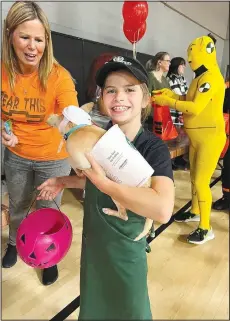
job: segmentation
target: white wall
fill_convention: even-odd
[[[229,66],[229,23],[228,21],[228,26],[227,30],[226,39],[224,42],[224,46],[222,59],[221,68],[222,73],[224,76],[225,78],[227,67],[228,64]]]
[[[50,22],[52,30],[91,40],[124,48],[131,49],[131,45],[125,37],[122,29],[123,23],[122,10],[123,2],[46,2],[38,2],[46,13]],[[149,14],[147,20],[147,30],[145,36],[137,44],[137,50],[141,52],[153,55],[159,51],[168,51],[171,56],[181,56],[186,58],[186,50],[189,44],[193,39],[202,35],[206,35],[209,31],[169,8],[160,2],[148,2],[149,8]],[[213,20],[212,29],[217,29],[218,24],[222,25],[226,15],[220,16],[226,8],[226,4],[219,2],[220,9],[216,9],[217,15],[214,20],[215,14],[205,14],[206,11],[211,9],[201,3],[196,3],[196,7],[193,7],[193,13],[198,12],[200,17],[203,11],[204,17],[203,25],[210,25],[212,16]],[[219,64],[221,65],[224,47],[224,40],[217,36],[217,55]],[[6,16],[8,10],[13,2],[2,2],[3,18]],[[190,82],[193,75],[188,66],[185,74]],[[222,32],[223,26],[215,32]],[[184,7],[181,10],[186,8],[186,3],[183,3]],[[226,23],[225,36],[226,34],[227,25]]]
[[[227,25],[229,17],[229,1],[224,2],[214,1],[213,2],[207,1],[198,1],[200,2],[188,1],[177,2],[171,1],[165,2],[171,7],[175,9],[181,13],[185,15],[202,26],[208,29],[212,32],[226,40]]]
[[[227,68],[227,65],[229,65],[229,40],[225,40],[223,54],[222,62],[221,66],[221,70],[224,77],[225,77]]]

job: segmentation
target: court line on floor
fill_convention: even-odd
[[[62,321],[64,320],[78,308],[79,308],[80,304],[80,295],[76,298],[70,303],[62,310],[53,317],[50,321]]]
[[[78,308],[80,307],[80,295],[76,298],[52,318],[50,321],[63,321],[72,313]],[[174,220],[175,216],[187,210],[188,210],[191,205],[191,201],[190,201],[187,203],[172,216],[168,223],[164,224],[163,224],[155,230],[155,237],[150,237],[150,235],[147,239],[148,244],[149,244],[158,236],[169,226],[174,222]],[[214,181],[210,184],[210,188],[211,188],[221,180],[221,176],[220,176],[213,180]]]

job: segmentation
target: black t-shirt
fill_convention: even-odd
[[[167,145],[158,137],[148,130],[143,129],[143,130],[135,140],[134,145],[135,147],[145,159],[154,170],[153,176],[165,176],[171,178],[173,181],[173,173],[171,159],[169,150]],[[112,122],[109,122],[108,127],[107,125],[107,130],[112,127]]]

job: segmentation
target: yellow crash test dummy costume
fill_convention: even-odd
[[[212,198],[211,191],[209,186],[212,175],[216,167],[217,163],[226,141],[225,125],[223,115],[223,105],[225,90],[224,80],[222,76],[217,62],[215,45],[212,39],[207,36],[203,36],[192,41],[187,50],[187,58],[191,68],[194,72],[195,76],[186,95],[184,96],[178,96],[168,89],[154,91],[153,94],[158,94],[152,98],[155,103],[162,106],[166,105],[183,113],[184,123],[184,128],[190,140],[189,154],[190,164],[190,174],[192,186],[192,206],[190,211],[183,213],[174,220],[181,222],[194,221],[199,221],[199,227],[189,235],[187,239],[189,243],[201,244],[214,238],[214,234],[210,225],[210,218]]]

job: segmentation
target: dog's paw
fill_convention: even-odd
[[[125,221],[129,220],[128,219],[128,218],[127,214],[122,213],[121,211],[117,211],[107,208],[103,208],[102,210],[104,214],[106,214],[110,216],[114,216],[119,218]]]

